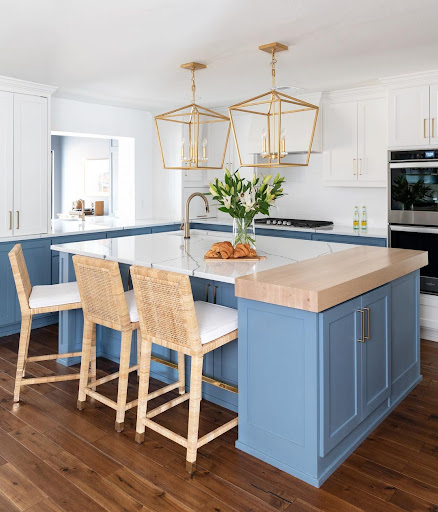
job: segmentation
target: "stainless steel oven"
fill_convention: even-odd
[[[389,215],[389,223],[409,225],[438,226],[438,150],[425,150],[399,151],[390,152],[388,189]]]
[[[438,294],[438,227],[428,226],[396,225],[392,224],[390,227],[390,247],[428,251],[429,263],[427,266],[420,269],[420,291],[424,293],[434,294]]]

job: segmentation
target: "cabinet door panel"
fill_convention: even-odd
[[[12,227],[13,197],[12,193],[13,191],[13,94],[6,92],[0,92],[0,238],[13,235]]]
[[[20,94],[14,94],[14,197],[15,235],[27,235],[43,233],[47,233],[48,215],[48,122],[47,99],[39,97]]]
[[[434,145],[438,144],[438,84],[430,86],[430,144]]]
[[[337,182],[357,182],[357,101],[349,101],[347,102],[340,102],[328,103],[324,105],[324,114],[323,119],[324,133],[323,137],[324,147],[324,174],[325,180],[334,184]]]
[[[328,452],[348,435],[361,422],[361,407],[359,390],[360,376],[359,352],[361,344],[357,341],[360,335],[360,312],[361,299],[357,298],[330,309],[320,315],[320,331],[322,335],[322,368],[321,383],[322,387],[321,442],[321,456],[325,456]]]
[[[389,146],[395,147],[412,146],[423,146],[429,144],[429,129],[428,125],[429,113],[429,86],[425,85],[391,90],[389,94]]]
[[[362,385],[363,419],[373,412],[390,394],[390,314],[390,286],[387,285],[368,293],[362,297],[362,308],[365,312],[364,319],[364,332],[368,339],[362,344]]]
[[[387,111],[385,98],[375,98],[373,99],[358,101],[358,180],[369,184],[386,186],[387,166]]]

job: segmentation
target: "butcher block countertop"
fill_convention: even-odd
[[[329,254],[240,277],[235,280],[235,293],[237,297],[314,312],[320,312],[360,295],[428,265],[428,252],[422,251],[366,246],[359,246],[344,251]]]

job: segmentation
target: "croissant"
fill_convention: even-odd
[[[255,249],[250,249],[248,257],[255,258],[253,257],[258,257],[257,253]]]
[[[244,244],[238,243],[235,248],[233,257],[235,258],[248,257],[250,252],[250,248],[249,244]]]
[[[213,258],[217,259],[222,257],[221,256],[220,253],[214,250],[210,249],[205,255],[206,258]]]
[[[231,243],[227,241],[223,242],[220,242],[213,244],[211,250],[218,251],[223,259],[228,259],[232,256],[234,251],[233,247]]]

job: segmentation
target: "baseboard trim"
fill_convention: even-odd
[[[422,339],[431,341],[438,342],[438,330],[433,329],[425,327],[421,327],[421,337]]]

